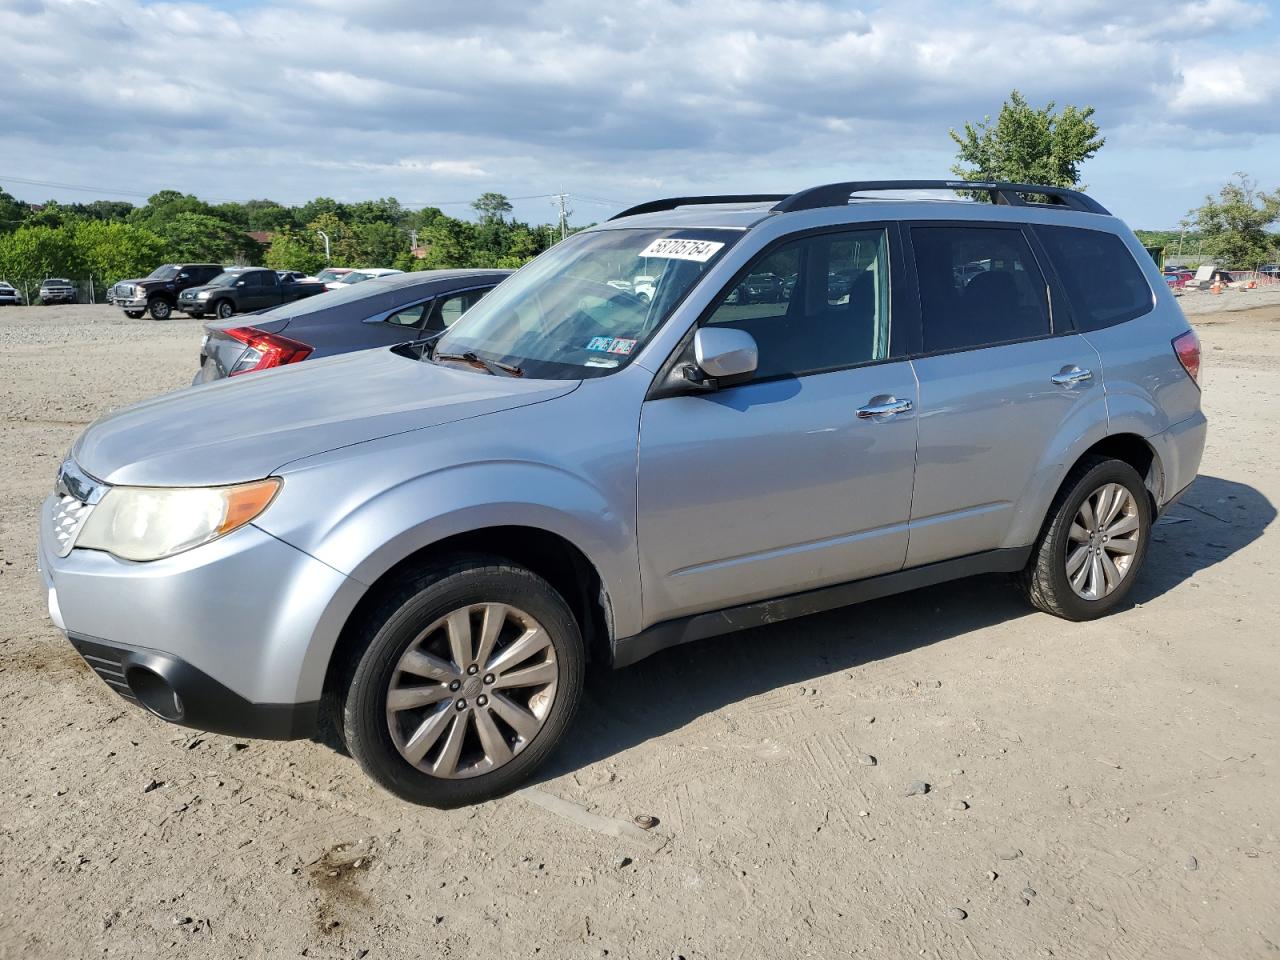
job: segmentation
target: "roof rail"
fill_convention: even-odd
[[[671,210],[681,206],[736,203],[755,203],[785,201],[790,195],[776,194],[743,194],[735,195],[676,197],[650,201],[631,207],[609,218],[613,220],[641,214]]]
[[[846,205],[854,193],[900,190],[923,190],[927,189],[986,192],[993,203],[1014,206],[1062,206],[1070,209],[1109,216],[1109,211],[1092,198],[1076,190],[1042,185],[1001,182],[950,180],[886,180],[882,181],[853,181],[813,187],[787,197],[773,207],[774,212],[788,212]],[[1022,197],[1026,194],[1048,197],[1050,204],[1030,204]]]

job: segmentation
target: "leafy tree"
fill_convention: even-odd
[[[295,227],[296,223],[293,211],[275,201],[264,199],[251,199],[242,205],[247,221],[247,229],[251,231],[265,231],[276,232]]]
[[[164,236],[163,228],[181,214],[196,214],[211,217],[217,216],[214,208],[193,195],[186,195],[174,190],[163,190],[149,197],[146,205],[135,209],[129,216],[129,222]]]
[[[55,201],[51,200],[42,205],[40,209],[31,208],[23,225],[28,226],[61,227],[83,219],[72,206],[64,206]]]
[[[222,220],[206,214],[183,212],[162,224],[156,232],[168,243],[170,258],[176,261],[227,263],[235,262],[256,263],[261,259],[261,247],[243,232]]]
[[[447,217],[441,217],[419,232],[419,245],[425,249],[425,256],[415,264],[415,269],[422,270],[476,266],[474,251],[474,225],[466,222]]]
[[[506,215],[511,213],[513,208],[507,197],[503,194],[492,192],[485,192],[470,205],[479,215],[482,223],[502,223]]]
[[[27,217],[29,205],[24,202],[18,200],[2,188],[0,188],[0,235],[16,230]]]
[[[323,215],[330,215],[343,222],[349,220],[349,213],[346,206],[331,198],[322,197],[314,199],[301,207],[295,209],[295,218],[298,224],[304,226],[309,225]]]
[[[211,208],[211,214],[219,219],[243,232],[247,232],[251,229],[247,212],[242,204],[233,202],[219,203]]]
[[[979,124],[965,123],[963,135],[952,129],[949,135],[959,147],[953,172],[965,180],[1037,183],[1062,187],[1079,187],[1081,165],[1096,154],[1105,143],[1098,125],[1093,122],[1094,108],[1066,106],[1059,113],[1053,100],[1041,109],[1032,108],[1016,88],[1004,104],[995,123],[988,115]]]
[[[354,248],[353,265],[376,267],[384,267],[391,263],[401,254],[409,250],[409,237],[397,226],[389,222],[356,223],[349,231]]]
[[[15,285],[37,284],[47,277],[64,277],[75,279],[85,275],[85,266],[69,227],[24,226],[0,238],[0,275]]]
[[[1274,258],[1278,243],[1276,235],[1267,232],[1268,227],[1280,219],[1280,190],[1268,194],[1258,189],[1257,183],[1242,172],[1237,172],[1232,180],[1222,187],[1217,197],[1206,196],[1204,204],[1188,214],[1203,237],[1205,252],[1228,267],[1253,268]]]
[[[126,223],[85,220],[72,226],[72,238],[78,259],[97,286],[104,287],[122,279],[142,277],[166,260],[168,252],[166,242],[160,237],[146,230]]]
[[[309,236],[287,228],[276,234],[265,254],[264,262],[266,266],[279,270],[301,270],[313,275],[325,266],[322,244],[314,234]]]
[[[317,235],[321,230],[328,235],[330,254],[326,265],[354,266],[359,252],[350,232],[348,225],[333,212],[324,212],[306,224],[305,233],[316,240],[318,250],[324,250],[323,240]]]
[[[77,214],[85,219],[109,222],[124,221],[135,208],[133,204],[125,201],[96,200],[86,204],[74,204],[73,208]]]
[[[405,221],[408,215],[395,198],[383,198],[378,200],[364,201],[349,205],[348,212],[350,222],[357,224],[380,223],[399,225]]]

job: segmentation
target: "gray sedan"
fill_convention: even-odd
[[[198,370],[193,385],[319,357],[411,341],[447,329],[458,317],[513,271],[479,269],[428,271],[387,275],[252,315],[206,323]]]

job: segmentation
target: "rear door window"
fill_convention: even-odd
[[[923,352],[930,353],[976,348],[1046,336],[1051,333],[1045,280],[1021,229],[983,226],[916,226],[911,231],[923,324]]]
[[[1062,226],[1035,226],[1035,231],[1047,251],[1067,296],[1077,328],[1085,332],[1104,328],[1144,315],[1153,309],[1154,302],[1152,290],[1128,248],[1120,238],[1108,232]]]

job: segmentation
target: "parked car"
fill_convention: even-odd
[[[400,270],[376,268],[349,271],[335,280],[326,283],[326,287],[332,291],[353,284],[360,283],[373,278],[398,274],[404,272]]]
[[[1194,278],[1194,272],[1189,270],[1179,269],[1167,269],[1163,271],[1163,276],[1170,289],[1180,289],[1185,288],[1188,282]]]
[[[1152,545],[1155,520],[1194,480],[1205,441],[1198,340],[1136,236],[1091,197],[1061,187],[963,183],[1002,202],[882,200],[873,191],[923,187],[919,181],[829,184],[789,196],[654,201],[569,237],[496,288],[435,340],[335,356],[160,397],[103,417],[77,439],[42,510],[38,555],[52,619],[112,689],[166,720],[236,736],[295,738],[313,733],[323,710],[362,769],[392,793],[415,802],[448,806],[491,798],[525,780],[567,734],[590,656],[619,667],[674,645],[977,573],[1012,572],[1031,606],[1067,620],[1093,620],[1126,603]],[[785,273],[800,272],[790,298],[769,310],[728,302],[746,276]],[[644,266],[657,278],[651,303],[607,284]],[[828,269],[856,277],[842,304],[826,300]],[[992,264],[961,283],[954,269],[978,256]],[[750,668],[726,646],[725,669]]]
[[[633,277],[631,291],[637,298],[646,303],[651,301],[655,293],[656,289],[657,278],[651,275],[637,275]]]
[[[327,284],[338,280],[347,274],[354,272],[351,268],[332,268],[332,267],[318,272],[314,277],[308,277],[305,279],[322,282]]]
[[[77,299],[77,287],[73,280],[61,278],[49,278],[42,281],[39,291],[39,301],[43,305],[76,303]]]
[[[1274,263],[1261,265],[1258,272],[1263,275],[1273,278],[1280,279],[1280,264]]]
[[[121,281],[109,289],[109,297],[128,317],[136,319],[147,313],[156,321],[169,319],[181,296],[185,291],[208,283],[226,269],[223,265],[203,263],[173,263],[160,266],[144,279]]]
[[[313,280],[307,274],[301,271],[281,270],[275,271],[282,282],[308,281]]]
[[[255,315],[249,325],[240,318],[206,323],[195,383],[202,383],[315,358],[410,341],[447,329],[469,308],[512,272],[507,270],[442,270],[407,273],[380,277],[315,298],[287,304]]]
[[[7,282],[0,281],[0,305],[22,305],[22,295],[17,289]]]
[[[228,269],[212,279],[205,285],[184,290],[178,299],[177,310],[196,318],[210,314],[226,320],[238,313],[255,312],[326,292],[325,285],[318,282],[282,281],[274,270],[248,267]]]

